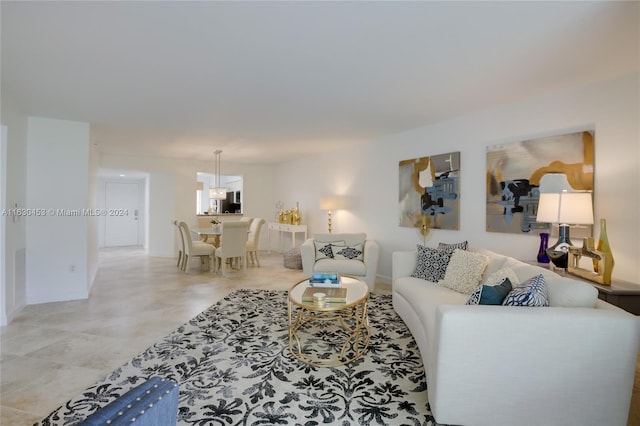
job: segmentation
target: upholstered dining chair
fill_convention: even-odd
[[[223,272],[222,267],[227,265],[227,259],[232,265],[235,258],[240,259],[242,271],[246,268],[246,248],[248,225],[247,221],[229,221],[222,223],[222,229],[220,241],[220,245],[215,251],[215,260],[218,272]]]
[[[240,221],[247,222],[249,227],[250,227],[254,220],[254,218],[252,217],[243,216],[240,220]]]
[[[187,274],[189,274],[190,266],[190,261],[195,257],[200,258],[201,261],[207,265],[207,269],[211,270],[215,246],[199,241],[193,241],[190,230],[186,222],[180,220],[179,225],[182,232],[184,243],[184,252],[183,256],[182,269]]]
[[[178,221],[174,219],[172,223],[176,228],[179,234],[180,240],[180,242],[178,252],[178,257],[176,267],[182,270],[182,268],[183,254],[185,249],[184,244],[184,238],[182,234],[182,229],[179,225]]]
[[[261,229],[265,222],[265,220],[261,218],[255,218],[251,223],[251,225],[249,229],[248,240],[246,244],[247,260],[251,262],[251,265],[256,264],[259,268],[260,266],[258,257],[259,239]]]

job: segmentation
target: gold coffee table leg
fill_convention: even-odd
[[[367,305],[366,300],[361,303],[343,310],[326,312],[310,310],[298,307],[295,310],[289,301],[288,306],[289,332],[289,350],[296,359],[307,364],[318,367],[340,366],[356,360],[366,352],[370,337],[370,329],[368,321]],[[304,353],[303,348],[298,332],[301,328],[318,321],[338,321],[343,330],[347,333],[347,337],[341,348],[340,352],[336,357],[326,358],[318,358]],[[354,353],[348,356],[350,350]]]

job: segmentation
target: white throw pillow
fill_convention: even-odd
[[[334,259],[334,252],[332,248],[334,246],[344,246],[344,241],[322,242],[318,241],[314,241],[315,249],[315,257],[316,261],[322,259],[327,258]]]
[[[351,260],[358,260],[363,261],[363,247],[361,244],[357,244],[353,246],[341,246],[333,245],[332,250],[334,255],[334,259]]]
[[[507,267],[502,267],[502,268],[494,272],[487,277],[484,284],[489,286],[493,286],[501,284],[505,278],[509,279],[513,287],[517,286],[520,282],[515,272],[511,268]]]
[[[482,254],[474,252],[456,249],[453,253],[446,269],[445,275],[440,284],[457,292],[468,295],[472,294],[480,282],[484,270],[488,262],[488,257]]]

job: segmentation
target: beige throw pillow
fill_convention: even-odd
[[[503,267],[489,275],[485,280],[484,284],[489,286],[493,286],[501,284],[505,278],[509,279],[513,287],[517,286],[520,282],[515,272],[511,268],[507,267]]]
[[[456,249],[452,255],[448,265],[443,279],[440,284],[457,292],[468,295],[472,294],[479,284],[488,262],[488,257],[482,254],[470,251]]]

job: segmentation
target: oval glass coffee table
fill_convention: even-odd
[[[368,320],[367,305],[369,297],[369,288],[365,282],[353,277],[341,276],[342,288],[346,289],[346,302],[331,302],[307,301],[303,300],[303,292],[310,287],[308,278],[299,282],[289,290],[288,303],[289,338],[289,350],[296,359],[311,366],[324,367],[339,366],[356,360],[361,357],[367,348],[370,336],[370,329]]]

